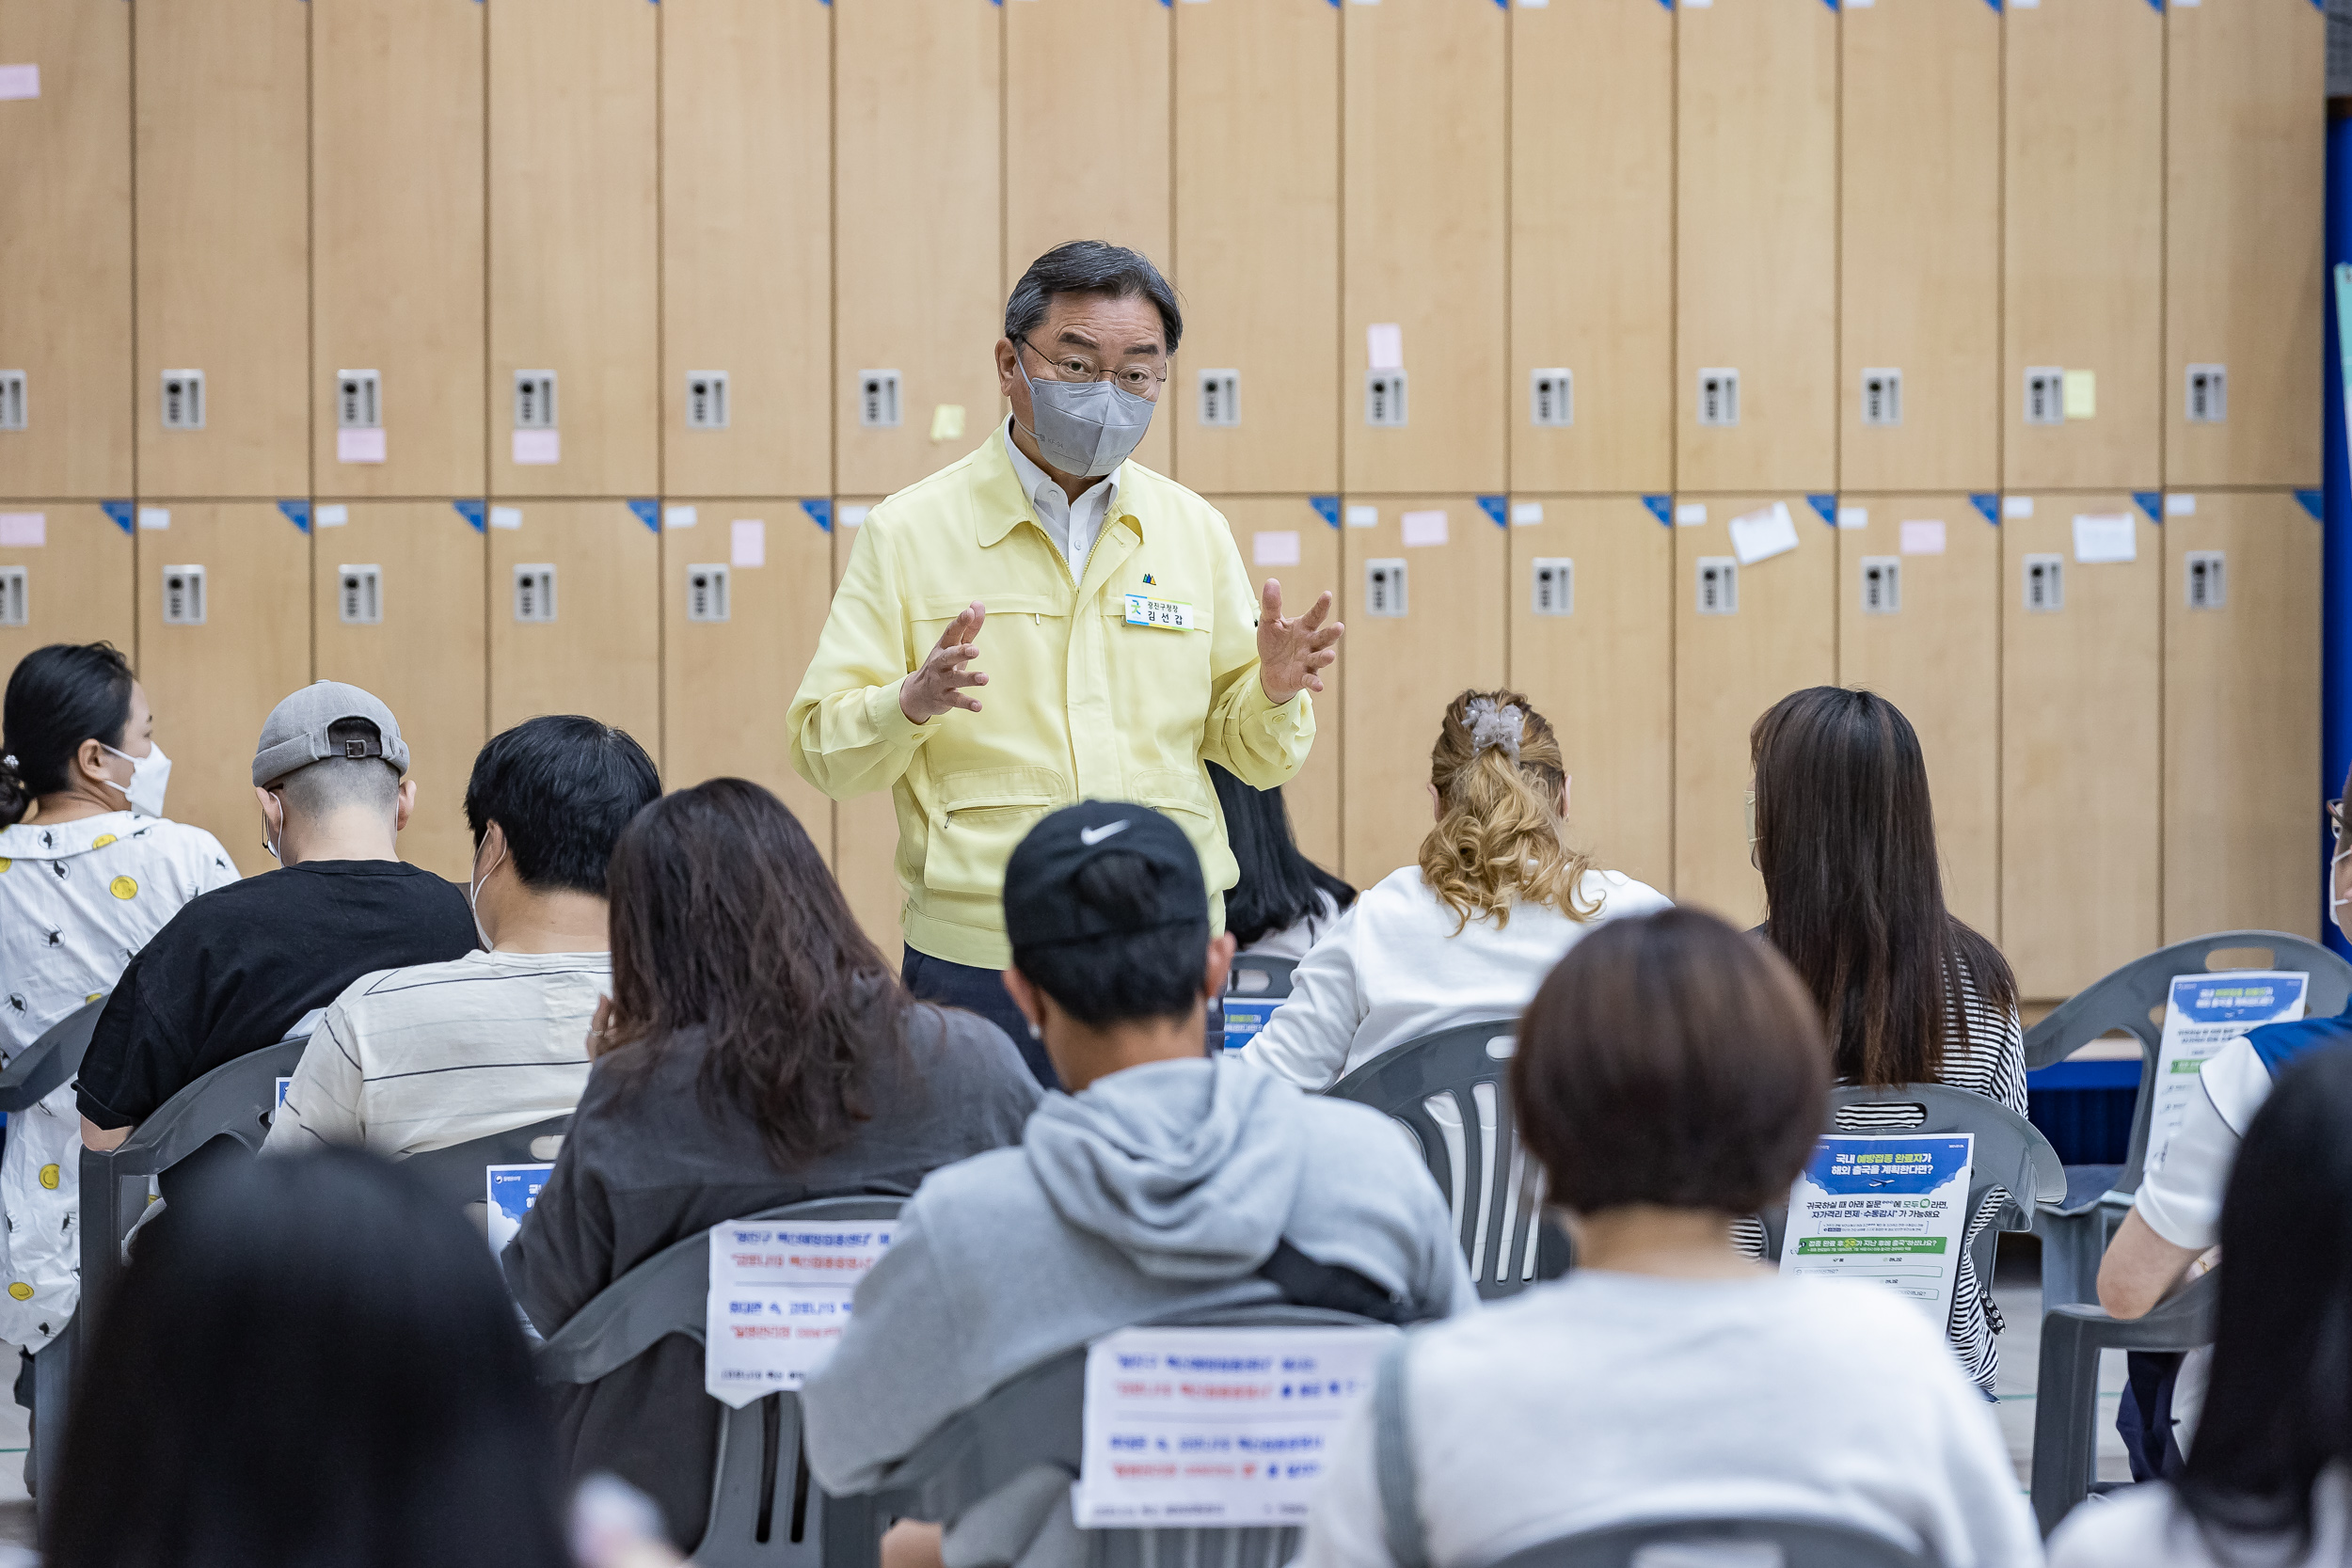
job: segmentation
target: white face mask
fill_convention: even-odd
[[[129,809],[140,816],[162,818],[171,762],[159,746],[151,744],[150,753],[143,757],[135,757],[100,742],[104,750],[132,763],[133,778],[127,786],[105,781],[124,796]]]
[[[480,922],[478,911],[479,893],[488,878],[504,859],[505,852],[502,847],[498,857],[469,884],[469,902],[480,945],[485,951],[494,949],[494,943]]]
[[[2329,863],[2330,916],[2348,939],[2352,941],[2352,925],[2347,925],[2344,911],[2347,905],[2352,905],[2352,895],[2338,895],[2335,891],[2337,880],[2337,869],[2348,858],[2352,858],[2352,847],[2345,847],[2340,835],[2336,850]]]

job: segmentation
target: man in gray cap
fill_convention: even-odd
[[[282,869],[222,887],[186,904],[131,962],[106,1002],[81,1069],[78,1095],[85,1144],[100,1149],[115,1148],[178,1091],[226,1061],[276,1042],[359,975],[382,969],[454,959],[477,945],[468,899],[452,882],[398,860],[395,840],[415,801],[406,746],[389,708],[360,688],[324,680],[289,695],[268,715],[251,771],[264,826],[263,843]]]

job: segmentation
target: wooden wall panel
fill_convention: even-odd
[[[640,510],[653,504],[604,500],[539,502],[491,511],[488,539],[488,647],[491,733],[542,713],[584,713],[628,731],[652,754],[660,755],[661,614],[659,536]],[[557,568],[556,620],[526,625],[516,618],[515,568],[521,564],[551,564]]]
[[[1312,504],[1298,497],[1216,497],[1211,500],[1225,515],[1254,583],[1261,586],[1270,578],[1281,582],[1285,615],[1303,614],[1325,590],[1334,593],[1333,615],[1341,614],[1340,532]],[[1304,855],[1334,871],[1341,861],[1342,689],[1353,653],[1346,639],[1342,640],[1340,663],[1325,676],[1326,691],[1312,698],[1317,727],[1313,745],[1302,770],[1282,789],[1295,839]],[[1285,563],[1295,551],[1297,563]]]
[[[41,519],[37,527],[20,521],[0,535],[0,540],[40,536],[40,545],[0,542],[0,568],[24,567],[26,573],[28,621],[24,626],[0,626],[0,691],[22,657],[51,642],[107,641],[135,659],[135,594],[133,543],[128,529],[129,512],[122,508],[120,521],[99,505],[83,502],[54,502],[0,504],[0,513]]]

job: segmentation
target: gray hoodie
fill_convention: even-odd
[[[1408,1301],[1414,1317],[1453,1315],[1477,1304],[1445,1201],[1406,1132],[1384,1115],[1352,1102],[1310,1097],[1263,1069],[1236,1059],[1149,1063],[1102,1079],[1078,1095],[1051,1094],[1027,1121],[1021,1146],[982,1154],[930,1173],[904,1212],[894,1245],[857,1291],[854,1318],[834,1358],[803,1390],[812,1472],[834,1494],[866,1491],[944,1423],[1015,1375],[1112,1330],[1175,1311],[1278,1300],[1274,1287],[1254,1274],[1282,1238],[1317,1261],[1350,1267]],[[1009,1522],[993,1497],[971,1513],[992,1514],[989,1546],[950,1529],[949,1564],[1041,1560],[1030,1540],[1052,1524],[1067,1528],[1067,1476],[1044,1477]]]

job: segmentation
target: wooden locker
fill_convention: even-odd
[[[2129,493],[2047,493],[2006,496],[2002,537],[2002,810],[2001,939],[2026,1001],[2061,1001],[2116,967],[2160,945],[2162,535]],[[2076,556],[2077,517],[2130,517],[2137,558],[2129,562],[2084,563]],[[2058,608],[2028,610],[2035,556],[2059,567]]]
[[[1173,277],[1186,309],[1186,338],[1156,421],[1171,426],[1179,479],[1202,493],[1333,491],[1338,485],[1339,245],[1339,10],[1321,0],[1264,0],[1259,4],[1175,6],[1174,189]],[[1235,423],[1212,425],[1203,420],[1202,376],[1220,370],[1236,373]]]
[[[2316,485],[2321,472],[2322,367],[2312,352],[2322,341],[2325,87],[2326,15],[2305,0],[2219,0],[2169,9],[2166,64],[2165,478],[2168,484]],[[2220,368],[2222,398],[2214,400],[2210,367]]]
[[[485,8],[469,0],[312,0],[314,310],[310,412],[317,496],[479,496],[485,486]]]
[[[2322,527],[2316,514],[2317,493],[2267,492],[2169,494],[2164,529],[2164,942],[2233,927],[2283,930],[2318,940],[2325,918],[2318,801],[2338,790],[2322,773],[2319,706]]]
[[[2012,489],[2152,487],[2159,472],[2164,93],[2162,14],[2144,0],[2045,0],[2008,13],[2005,27],[2005,175],[2002,397],[2005,483]],[[2051,408],[2046,388],[2028,408],[2028,378],[2040,371],[2075,379]]]
[[[1005,415],[993,363],[1009,280],[1002,277],[1000,8],[987,0],[835,0],[834,22],[835,482],[850,494],[892,492],[969,453]],[[1054,121],[1073,142],[1120,135],[1114,125],[1088,125],[1059,113],[1050,99],[1015,108]]]
[[[37,68],[40,96],[0,107],[0,135],[8,149],[0,165],[0,368],[25,375],[24,429],[0,428],[0,498],[127,496],[132,491],[131,8],[103,0],[0,6],[0,60]]]
[[[1571,775],[1570,840],[1596,862],[1663,890],[1673,886],[1674,736],[1674,546],[1669,499],[1663,495],[1602,497],[1514,496],[1509,534],[1509,682],[1553,723]]]
[[[593,500],[492,507],[488,516],[489,725],[493,734],[544,713],[583,713],[628,731],[650,754],[660,755],[660,629],[659,510],[652,501]],[[553,604],[525,578],[525,567],[554,569]]]
[[[1828,489],[1836,475],[1836,396],[1837,11],[1822,0],[1726,0],[1677,12],[1676,472],[1680,488],[1695,492]]]
[[[246,876],[272,869],[277,864],[263,847],[264,826],[253,792],[251,764],[262,723],[276,704],[311,679],[311,628],[309,611],[311,540],[295,517],[304,515],[303,503],[148,501],[140,505],[135,537],[138,671],[155,716],[158,734],[175,737],[167,815],[212,832]]]
[[[1789,691],[1836,682],[1837,544],[1820,511],[1833,498],[1781,493],[1757,496],[1677,497],[1674,594],[1675,868],[1672,895],[1678,903],[1699,905],[1743,927],[1765,919],[1762,883],[1750,860],[1743,799],[1754,779],[1749,736],[1755,721]],[[1785,505],[1800,544],[1794,550],[1739,565],[1730,524]],[[1704,614],[1711,566],[1718,597]]]
[[[1304,614],[1325,590],[1334,594],[1333,618],[1341,616],[1343,602],[1336,497],[1211,497],[1231,526],[1253,583],[1261,590],[1269,578],[1281,582],[1284,615]],[[1341,860],[1342,687],[1354,652],[1352,634],[1342,641],[1339,663],[1325,674],[1326,691],[1312,697],[1317,731],[1306,764],[1283,790],[1296,845],[1311,861],[1336,871]]]
[[[1838,684],[1876,692],[1899,707],[1917,734],[1929,772],[1947,907],[1995,943],[1999,941],[2001,553],[1997,496],[1957,494],[1927,495],[1856,494],[1840,497],[1837,602]]]
[[[137,486],[144,495],[271,498],[310,493],[308,63],[309,7],[300,0],[146,0],[135,7],[136,216],[135,260]],[[201,428],[165,428],[167,372],[201,372],[200,406],[174,399],[179,420],[201,420]]]
[[[1009,290],[1037,257],[1072,239],[1102,239],[1141,251],[1170,277],[1170,8],[1156,0],[1025,0],[1005,12],[1005,286]],[[1135,459],[1158,472],[1172,473],[1171,429],[1174,373]]]
[[[1652,0],[1597,0],[1517,11],[1511,23],[1511,362],[1506,399],[1513,488],[1521,491],[1665,491],[1673,483],[1675,24],[1673,11]]]
[[[660,411],[657,185],[657,7],[636,0],[499,0],[489,8],[489,489],[514,497],[651,494],[658,488]],[[524,372],[554,372],[552,407],[553,428],[518,428],[525,412],[516,379]]]
[[[401,843],[402,858],[457,881],[469,878],[474,847],[462,804],[475,757],[486,737],[485,549],[481,504],[421,501],[322,502],[313,509],[312,607],[317,678],[345,681],[372,692],[391,707],[409,747],[418,797]]]
[[[668,495],[686,497],[828,493],[831,486],[832,439],[828,371],[832,331],[830,11],[819,0],[667,0],[660,8],[662,48],[663,483]]]
[[[781,721],[815,653],[832,594],[831,503],[822,498],[805,501],[781,499],[667,503],[662,538],[662,773],[666,788],[681,788],[722,775],[749,779],[774,792],[794,813],[830,862],[833,853],[831,801],[796,773],[790,761],[791,734]]]
[[[1507,14],[1486,0],[1387,0],[1376,7],[1349,7],[1343,14],[1343,374],[1340,390],[1344,480],[1349,488],[1373,494],[1501,490],[1506,472],[1508,339],[1505,319],[1507,125],[1504,111]],[[1402,426],[1374,425],[1373,340],[1403,369]]]
[[[1839,382],[1841,487],[1849,490],[1997,488],[1999,470],[1999,374],[2001,12],[1986,0],[1894,0],[1847,11],[1842,25]]]
[[[1486,506],[1502,506],[1502,497],[1353,495],[1343,498],[1339,601],[1347,633],[1341,646],[1343,849],[1341,874],[1361,888],[1412,863],[1430,827],[1430,757],[1447,705],[1465,689],[1503,686],[1507,671],[1506,609],[1507,541]],[[1382,574],[1381,591],[1393,594],[1395,563],[1405,566],[1401,613],[1384,613],[1375,599],[1375,574]]]
[[[107,641],[135,660],[135,610],[131,511],[127,503],[49,502],[45,503],[0,503],[0,690],[23,656],[49,643]],[[8,580],[19,569],[24,574],[21,590]]]
[[[902,911],[905,895],[896,865],[898,829],[893,791],[886,789],[834,802],[833,868],[845,897],[865,932],[895,967],[903,958]],[[855,542],[855,531],[869,507],[883,498],[871,495],[835,499],[834,513],[832,579],[837,584]]]

